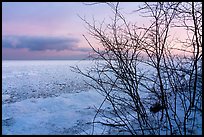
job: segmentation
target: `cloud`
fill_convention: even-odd
[[[84,52],[88,51],[90,49],[82,48],[78,48],[77,45],[79,43],[79,39],[68,37],[55,37],[41,36],[43,37],[37,36],[3,36],[2,40],[2,44],[3,48],[18,49],[27,49],[31,51],[38,51],[53,50],[57,51],[68,50],[76,50]]]

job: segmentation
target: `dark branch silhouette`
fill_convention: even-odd
[[[127,22],[125,18],[121,13],[119,9],[119,3],[107,3],[114,12],[114,16],[112,20],[112,24],[106,24],[103,22],[98,26],[96,22],[90,23],[85,19],[81,18],[86,24],[90,35],[94,37],[99,43],[102,49],[95,48],[85,35],[84,37],[94,52],[90,57],[95,61],[95,67],[84,72],[78,67],[72,67],[74,71],[92,79],[93,83],[86,83],[95,89],[105,97],[97,111],[93,121],[93,129],[92,134],[94,134],[94,125],[99,123],[108,127],[114,127],[119,132],[136,135],[141,134],[163,134],[172,135],[177,134],[181,135],[192,134],[196,124],[196,114],[201,113],[202,107],[202,79],[202,71],[201,67],[202,61],[202,3],[186,2],[158,2],[156,3],[146,3],[134,12],[142,12],[143,16],[150,18],[152,21],[150,27],[142,27],[130,24],[132,22]],[[182,27],[185,31],[186,35],[185,39],[170,39],[170,31]],[[113,110],[102,109],[104,102],[108,102]],[[100,121],[96,121],[97,116],[104,119]],[[176,42],[178,46],[172,45],[170,41]]]

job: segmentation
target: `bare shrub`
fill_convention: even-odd
[[[202,62],[202,9],[201,11],[202,3],[188,3],[170,2],[160,2],[156,3],[144,3],[144,5],[135,11],[140,13],[147,18],[151,18],[151,23],[149,27],[143,27],[137,26],[126,21],[125,17],[121,13],[119,9],[119,4],[107,3],[114,12],[114,16],[112,20],[112,24],[106,24],[103,22],[98,26],[95,21],[91,24],[86,19],[82,18],[88,27],[89,32],[99,43],[102,49],[95,48],[85,35],[84,37],[93,51],[91,57],[95,62],[95,66],[86,72],[82,72],[79,67],[72,67],[74,71],[83,75],[93,80],[93,83],[87,83],[103,95],[104,99],[102,103],[98,109],[93,121],[93,134],[94,132],[94,124],[99,123],[109,127],[113,127],[118,133],[135,134],[165,134],[169,135],[178,134],[194,134],[196,122],[196,114],[201,113],[202,107],[201,103],[202,93],[202,82],[201,78],[202,74],[201,66]],[[170,30],[182,27],[187,36],[183,39],[173,39],[170,36]],[[102,111],[102,107],[105,102],[109,103],[111,107],[111,111],[106,109]],[[95,121],[97,116],[104,120]]]

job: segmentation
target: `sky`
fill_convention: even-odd
[[[2,5],[2,59],[13,59],[17,60],[36,59],[83,59],[87,57],[91,51],[89,46],[85,39],[84,39],[83,35],[87,36],[88,39],[95,44],[98,43],[89,35],[84,22],[79,17],[85,17],[89,22],[93,22],[93,18],[101,23],[105,19],[106,23],[110,22],[113,12],[107,4],[86,5],[90,3],[76,2],[3,2]],[[131,19],[138,20],[140,16],[133,15],[132,12],[141,3],[121,2],[120,5],[121,10],[129,16],[126,17],[132,16]]]

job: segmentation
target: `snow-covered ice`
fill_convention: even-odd
[[[86,78],[81,75],[71,71],[70,66],[78,65],[81,69],[85,69],[94,65],[89,61],[80,61],[76,60],[68,61],[36,61],[2,61],[2,134],[6,135],[11,134],[32,134],[36,135],[49,134],[57,135],[66,134],[66,135],[73,134],[91,134],[93,127],[91,123],[96,113],[95,108],[98,108],[103,101],[104,97],[97,92],[86,85],[84,81],[91,82]],[[94,129],[94,134],[103,134],[105,130],[107,135],[110,130],[96,123]],[[202,134],[202,127],[198,127],[197,134]],[[105,104],[103,107],[107,110],[109,104]],[[196,119],[203,119],[199,115]],[[147,70],[146,74],[151,72]],[[99,116],[96,120],[100,120]],[[198,121],[201,123],[202,126],[202,121]]]
[[[4,104],[2,109],[3,111],[2,118],[3,134],[80,134],[83,130],[87,130],[92,125],[85,124],[92,120],[95,113],[92,108],[95,104],[95,106],[100,105],[96,103],[100,101],[102,97],[97,94],[99,93],[89,90],[91,91],[78,93],[63,94],[57,97],[37,98],[39,99],[32,98],[10,104]]]
[[[78,65],[81,66],[86,67],[90,66],[90,62],[84,61],[3,61],[2,66],[2,133],[5,134],[82,134],[86,133],[82,131],[88,130],[92,126],[86,123],[91,122],[95,113],[93,107],[98,107],[103,99],[101,95],[90,89],[84,84],[82,76],[70,71],[70,66]]]

